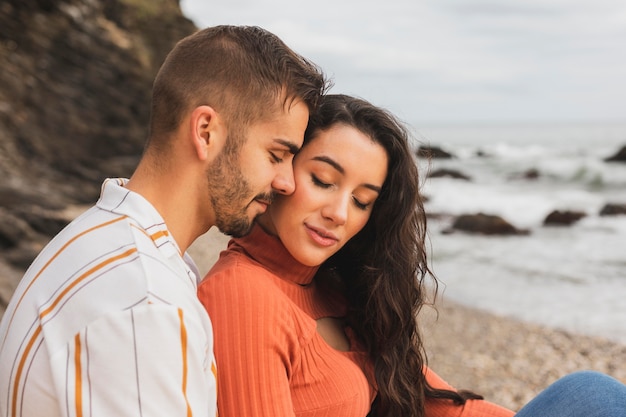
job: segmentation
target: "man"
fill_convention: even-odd
[[[192,242],[215,224],[222,232],[236,236],[247,234],[256,216],[265,211],[275,192],[289,194],[295,190],[291,162],[302,143],[309,114],[327,85],[319,69],[292,51],[274,35],[257,27],[220,26],[200,31],[180,41],[166,59],[154,82],[149,138],[141,160],[131,179],[109,179],[104,182],[99,202],[58,234],[35,260],[20,283],[4,315],[0,328],[0,416],[214,416],[216,412],[216,391],[212,328],[209,318],[196,297],[197,270],[185,252]]]

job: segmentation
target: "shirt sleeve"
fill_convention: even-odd
[[[255,417],[259,416],[288,417],[295,416],[289,382],[294,369],[298,366],[299,346],[297,326],[286,302],[282,302],[280,291],[266,279],[255,275],[255,269],[240,265],[214,272],[200,284],[198,296],[208,312],[213,324],[215,340],[215,351],[218,373],[218,409],[220,417]]]
[[[186,415],[215,417],[215,378],[211,371],[212,362],[204,329],[199,320],[190,313],[174,306],[158,304],[146,304],[96,320],[78,333],[67,343],[66,348],[54,353],[51,357],[51,368],[64,415],[89,415],[93,417],[116,416],[140,416],[144,417]]]
[[[443,400],[427,399],[426,404],[426,415],[430,417],[512,417],[514,412],[493,403],[483,400],[469,400],[463,405],[457,405],[448,400]],[[432,387],[438,389],[456,390],[429,368],[425,368],[425,375],[427,380]]]

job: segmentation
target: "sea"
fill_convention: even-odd
[[[626,344],[626,216],[600,216],[599,211],[607,203],[626,204],[626,163],[603,161],[626,145],[626,123],[542,123],[538,124],[520,124],[432,126],[413,125],[416,145],[437,146],[453,155],[450,159],[419,160],[427,211],[431,215],[429,219],[428,248],[443,298],[471,307],[476,307],[496,314],[582,334],[606,338]],[[512,236],[489,236],[461,233],[443,233],[456,215],[477,213],[498,215],[519,229],[527,229],[529,234]],[[583,212],[587,215],[570,226],[543,226],[544,218],[553,210]],[[427,178],[428,172],[441,168],[456,170],[470,179]],[[537,174],[534,179],[526,175],[530,170]]]

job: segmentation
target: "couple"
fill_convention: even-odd
[[[106,179],[99,202],[56,236],[32,264],[15,292],[0,324],[0,416],[215,416],[218,384],[221,416],[279,415],[278,406],[288,415],[316,415],[331,396],[340,415],[366,415],[373,403],[371,415],[472,415],[470,411],[514,414],[476,398],[475,394],[453,391],[427,369],[414,317],[425,296],[420,278],[428,273],[423,245],[425,226],[414,165],[403,129],[390,115],[362,101],[342,96],[323,96],[327,84],[317,67],[291,50],[275,36],[259,28],[223,26],[202,30],[180,42],[168,56],[154,82],[150,133],[144,155],[131,179]],[[622,385],[604,375],[585,373],[563,378],[534,400],[542,415],[587,415],[574,401],[594,410],[605,403],[617,408]],[[196,295],[197,270],[185,252],[191,243],[213,226],[237,238],[200,288],[200,297],[214,316],[214,327]],[[213,330],[216,334],[217,367],[213,352]],[[271,208],[254,227],[254,218]],[[323,351],[303,351],[317,346]]]

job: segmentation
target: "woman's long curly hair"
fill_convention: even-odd
[[[370,416],[383,417],[391,416],[424,417],[424,404],[427,397],[453,401],[461,405],[469,398],[482,398],[472,393],[433,389],[428,384],[423,372],[427,360],[416,318],[419,311],[428,301],[427,277],[432,277],[434,296],[437,290],[437,282],[427,264],[426,241],[426,217],[421,196],[418,169],[410,144],[408,131],[392,114],[361,99],[343,95],[327,95],[322,99],[320,109],[311,116],[305,137],[310,140],[323,131],[339,123],[354,127],[368,136],[386,150],[388,157],[388,174],[366,226],[339,251],[322,265],[317,277],[318,285],[330,291],[340,291],[348,302],[347,325],[353,329],[372,361],[375,381],[378,392]]]

